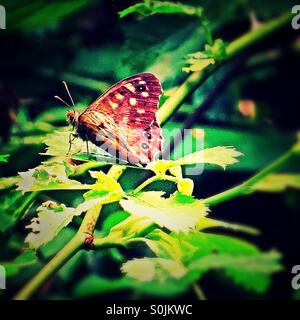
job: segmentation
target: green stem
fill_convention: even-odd
[[[97,210],[89,210],[84,217],[80,227],[76,234],[61,251],[60,251],[41,269],[39,273],[28,282],[17,294],[14,299],[18,300],[22,300],[29,299],[42,285],[44,283],[72,257],[84,246],[88,235],[92,235],[100,213],[102,206],[98,205]],[[109,170],[108,175],[114,178],[114,179],[118,179],[124,171],[124,167],[120,166],[114,166]]]
[[[44,283],[57,271],[72,257],[78,252],[82,246],[84,242],[84,237],[83,239],[78,232],[63,249],[57,253],[57,254],[44,268],[23,287],[17,294],[14,298],[14,300],[25,300],[30,298],[41,286]]]
[[[229,59],[247,49],[260,41],[270,35],[274,33],[283,27],[290,22],[292,16],[291,12],[274,19],[258,28],[254,30],[252,30],[233,41],[227,46],[226,51],[226,57],[223,61],[218,63],[218,65],[211,67],[209,71],[210,74],[216,70],[222,64]],[[157,113],[157,121],[161,124],[165,123],[191,93],[207,79],[208,73],[206,70],[199,72],[195,72],[190,75],[186,80],[177,90],[160,108]]]
[[[200,300],[206,300],[206,297],[200,286],[196,283],[193,283],[192,287],[199,301]]]
[[[291,149],[285,153],[266,167],[243,183],[239,185],[224,191],[220,193],[205,199],[204,203],[210,206],[216,205],[220,203],[242,195],[248,195],[254,192],[255,190],[253,186],[264,178],[271,173],[274,172],[284,165],[294,154],[293,150]]]
[[[152,183],[159,180],[159,177],[158,176],[154,176],[150,178],[144,181],[144,182],[134,189],[133,194],[135,194],[139,192],[147,186]]]
[[[230,58],[238,54],[245,49],[247,49],[258,42],[277,31],[286,25],[289,24],[293,16],[293,13],[288,12],[281,16],[276,18],[245,34],[237,39],[233,41],[227,46],[226,50],[227,58]]]
[[[165,175],[163,176],[154,176],[144,181],[144,182],[134,189],[133,194],[135,194],[139,192],[147,186],[152,183],[161,180],[170,181],[176,183],[178,181],[176,177],[168,176],[169,175]]]

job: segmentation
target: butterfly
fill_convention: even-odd
[[[101,148],[120,160],[136,165],[146,164],[151,161],[157,159],[162,149],[162,140],[163,142],[162,130],[156,119],[156,113],[158,109],[159,100],[162,93],[162,87],[157,77],[150,73],[141,73],[122,80],[110,88],[93,102],[86,110],[81,113],[71,110],[66,113],[68,123],[72,125],[75,130],[77,135],[84,141],[89,141]]]

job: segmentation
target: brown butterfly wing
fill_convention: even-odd
[[[128,78],[121,81],[115,85],[103,94],[82,113],[79,119],[79,123],[88,123],[91,127],[91,122],[98,127],[100,133],[105,141],[108,133],[111,140],[120,141],[120,145],[114,142],[112,148],[117,148],[120,158],[127,159],[132,163],[147,163],[157,156],[161,151],[162,138],[161,129],[156,120],[156,114],[158,107],[159,99],[162,93],[161,85],[158,79],[151,73],[143,73]],[[109,125],[105,124],[105,119],[110,119]],[[87,137],[94,143],[95,137]]]

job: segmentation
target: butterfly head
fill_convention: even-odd
[[[72,125],[72,126],[76,126],[78,122],[79,114],[78,112],[73,110],[68,110],[70,111],[67,111],[66,115],[68,123]]]

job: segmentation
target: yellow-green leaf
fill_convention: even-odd
[[[161,227],[165,227],[172,231],[187,231],[195,228],[196,224],[208,213],[208,208],[204,205],[202,201],[193,198],[193,197],[184,195],[177,193],[168,198],[163,198],[163,192],[144,192],[135,197],[131,196],[126,200],[121,200],[120,203],[123,208],[130,213],[137,216],[150,218],[155,223]]]
[[[142,282],[155,281],[164,282],[170,278],[176,279],[180,279],[185,275],[187,271],[183,264],[178,261],[170,260],[172,259],[154,258],[142,258],[128,261],[122,265],[121,270],[124,273],[128,276]]]

